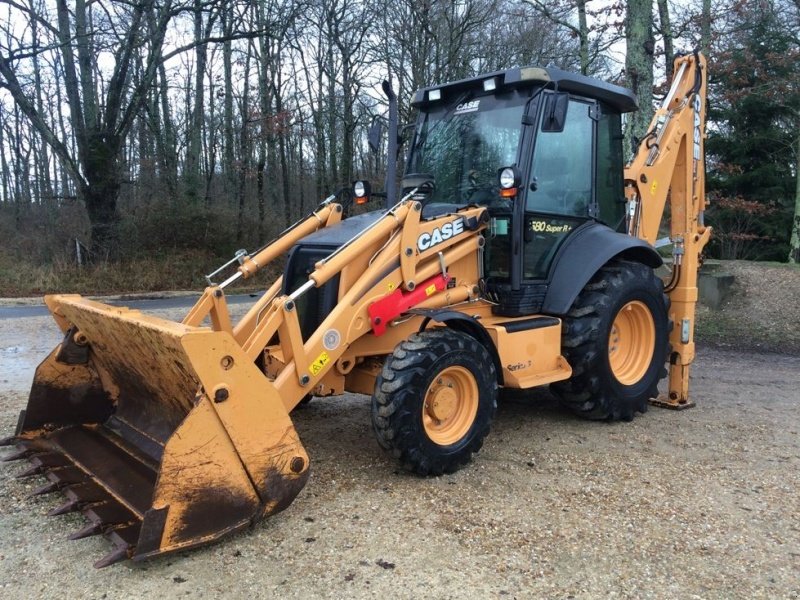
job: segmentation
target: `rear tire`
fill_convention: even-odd
[[[562,352],[574,371],[569,380],[552,384],[551,388],[565,406],[582,417],[595,420],[631,420],[636,412],[646,412],[649,399],[658,396],[657,384],[667,373],[665,366],[669,344],[668,302],[663,291],[663,284],[651,268],[639,263],[615,260],[602,267],[581,292],[563,321],[562,336]]]
[[[490,428],[497,404],[498,384],[493,360],[484,346],[469,335],[451,329],[443,328],[416,333],[398,345],[386,361],[376,381],[372,402],[372,422],[378,443],[400,460],[405,468],[421,475],[437,475],[454,472],[469,462],[473,454],[479,450]]]

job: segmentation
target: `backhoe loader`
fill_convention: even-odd
[[[238,252],[216,284],[214,272],[199,301],[180,323],[70,295],[50,295],[44,299],[64,339],[36,370],[28,403],[8,444],[17,449],[4,460],[26,458],[32,465],[22,476],[44,475],[48,483],[34,493],[61,492],[67,500],[50,514],[82,511],[89,523],[71,538],[102,534],[112,542],[112,551],[94,565],[99,568],[127,558],[136,560],[209,543],[287,507],[307,482],[310,462],[289,415],[303,400],[353,392],[371,396],[372,425],[379,444],[410,470],[424,476],[452,472],[469,463],[489,432],[501,387],[527,389],[548,384],[567,409],[592,420],[629,420],[652,402],[675,409],[693,405],[688,393],[699,258],[712,230],[703,224],[706,60],[696,53],[677,57],[672,86],[627,167],[623,163],[621,116],[638,108],[630,90],[553,68],[515,68],[417,91],[412,103],[419,113],[400,189],[386,182],[386,208],[344,218],[347,206],[332,196],[258,252]],[[236,280],[245,280],[286,255],[283,272],[237,323],[230,318],[223,290]],[[390,126],[390,165],[393,170],[398,129],[395,118]],[[369,199],[368,182],[353,185],[356,204]],[[666,267],[658,246],[672,246]],[[658,383],[669,372],[665,392],[659,396]],[[390,93],[390,114],[396,115],[396,100]]]

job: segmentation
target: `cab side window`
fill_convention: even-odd
[[[599,211],[598,218],[609,226],[617,229],[624,225],[624,209],[625,203],[623,183],[623,137],[621,131],[621,119],[620,115],[603,106],[598,125],[597,148],[597,183],[596,194]]]
[[[567,216],[589,216],[589,209],[592,202],[592,160],[593,122],[589,114],[590,104],[570,98],[563,131],[542,131],[539,126],[536,140],[531,172],[536,184],[536,191],[528,192],[526,211],[531,212],[541,212]]]

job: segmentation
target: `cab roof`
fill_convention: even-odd
[[[636,111],[638,107],[635,96],[631,90],[593,78],[551,67],[516,67],[506,70],[493,72],[449,83],[423,88],[416,92],[411,106],[421,108],[451,101],[467,90],[473,89],[482,90],[482,81],[494,79],[497,91],[528,86],[549,84],[550,89],[556,89],[599,100],[606,103],[621,113]],[[428,99],[431,90],[441,90],[441,100]]]

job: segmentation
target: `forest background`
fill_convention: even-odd
[[[705,218],[716,230],[708,253],[717,258],[800,262],[800,0],[341,0],[0,0],[0,295],[50,291],[100,292],[202,287],[202,275],[241,246],[252,250],[356,178],[367,178],[380,190],[385,176],[385,150],[370,152],[366,132],[388,112],[379,84],[386,78],[399,95],[401,123],[414,122],[410,99],[417,88],[513,66],[552,65],[628,86],[636,93],[642,110],[626,123],[628,139],[644,135],[654,105],[666,93],[674,53],[701,48],[709,58],[707,167],[710,207]]]

